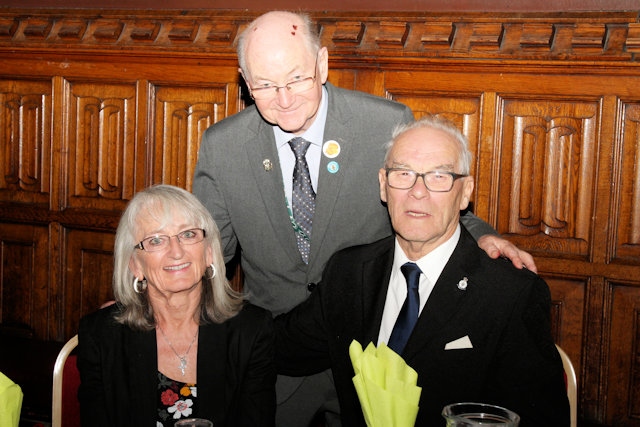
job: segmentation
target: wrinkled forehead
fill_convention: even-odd
[[[303,22],[300,17],[294,14],[285,12],[273,12],[265,15],[255,20],[254,24],[247,30],[249,31],[247,35],[248,39],[281,38],[285,38],[294,39],[302,34],[302,28]]]
[[[298,53],[304,47],[306,42],[303,27],[303,23],[297,15],[282,14],[278,14],[256,22],[254,26],[248,30],[245,52],[248,60],[259,58],[264,56],[271,57],[284,54],[284,52]]]
[[[430,128],[417,128],[408,131],[398,137],[393,145],[390,153],[389,160],[394,163],[410,164],[417,163],[432,162],[457,165],[460,160],[460,149],[455,139],[450,135],[442,130]]]

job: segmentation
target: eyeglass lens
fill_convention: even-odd
[[[142,240],[137,247],[150,252],[161,250],[169,246],[171,237],[176,237],[179,243],[185,245],[192,245],[201,242],[204,238],[205,233],[203,229],[190,229],[181,232],[174,236],[162,235],[151,236]]]
[[[454,180],[454,176],[447,172],[433,171],[420,174],[411,170],[388,170],[388,182],[391,187],[399,189],[409,189],[413,187],[417,181],[418,177],[422,178],[424,183],[428,190],[436,192],[447,192],[451,190]]]

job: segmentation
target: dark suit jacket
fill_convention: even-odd
[[[476,401],[501,405],[517,412],[522,418],[521,426],[569,426],[569,408],[563,377],[562,363],[550,333],[550,294],[546,282],[531,272],[514,268],[509,261],[489,259],[463,227],[461,239],[435,286],[402,355],[406,362],[418,372],[418,385],[422,387],[419,412],[416,425],[432,427],[445,424],[440,412],[447,403]],[[332,367],[345,427],[365,426],[352,378],[354,374],[348,350],[353,339],[358,340],[364,348],[369,342],[377,342],[394,255],[394,237],[389,237],[372,244],[346,249],[336,254],[328,263],[321,283],[308,300],[289,313],[276,318],[276,355],[279,374],[304,375]],[[445,350],[445,344],[465,336],[469,336],[473,349]],[[463,277],[468,278],[468,288],[463,291],[456,286]]]
[[[193,416],[212,420],[215,427],[230,426],[273,426],[275,422],[275,380],[273,323],[271,313],[247,304],[238,315],[222,324],[208,324],[199,327],[197,372],[198,406]],[[136,332],[112,320],[118,307],[114,305],[81,318],[79,331],[78,364],[81,378],[80,395],[82,425],[94,427],[156,427],[158,382],[156,332]]]
[[[340,144],[340,154],[332,160],[322,155],[320,167],[309,263],[304,264],[298,250],[295,236],[286,207],[282,175],[272,126],[263,120],[254,105],[211,126],[204,134],[194,175],[193,192],[211,212],[221,232],[221,239],[226,261],[232,258],[240,244],[245,289],[251,302],[277,314],[290,310],[309,296],[308,283],[319,282],[326,261],[338,250],[353,245],[373,242],[392,234],[387,211],[380,201],[377,171],[383,166],[384,144],[391,139],[391,132],[397,124],[413,120],[413,114],[405,105],[365,93],[338,88],[327,82],[328,109],[323,141],[334,140]],[[476,237],[493,230],[474,216],[477,231],[471,230]],[[339,163],[339,170],[333,174],[326,169],[330,160]],[[268,170],[262,163],[269,159],[273,167]]]

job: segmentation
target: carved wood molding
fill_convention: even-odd
[[[624,62],[637,62],[640,54],[640,23],[637,12],[531,13],[503,13],[497,14],[472,12],[455,14],[404,12],[373,13],[353,12],[312,12],[321,27],[323,42],[334,55],[355,58],[374,52],[377,58],[411,59],[420,58],[470,58],[534,60],[598,60]],[[234,43],[239,32],[245,24],[259,14],[225,10],[191,11],[130,11],[5,9],[0,12],[0,51],[27,49],[70,52],[98,51],[102,54],[115,53],[123,55],[157,51],[189,56],[234,55]]]

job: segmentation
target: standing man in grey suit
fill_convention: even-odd
[[[444,426],[441,410],[445,405],[458,402],[484,402],[509,408],[521,416],[520,427],[565,427],[569,425],[569,408],[561,360],[551,334],[549,288],[540,277],[529,271],[517,269],[503,259],[491,259],[480,249],[459,219],[460,213],[468,204],[474,185],[469,169],[471,156],[466,139],[452,124],[433,117],[426,117],[408,125],[395,135],[379,175],[380,198],[386,202],[395,234],[373,243],[340,250],[329,260],[316,290],[306,301],[289,313],[276,317],[276,359],[279,372],[294,375],[306,375],[332,367],[341,408],[343,426],[365,427],[362,409],[352,380],[354,373],[348,349],[354,338],[363,346],[385,343],[404,358],[405,362],[417,372],[417,385],[422,388],[415,425],[419,427]]]
[[[386,208],[379,201],[376,171],[384,155],[383,145],[397,124],[413,121],[412,111],[404,105],[364,93],[340,89],[328,83],[328,50],[322,46],[315,26],[306,15],[276,11],[264,14],[248,25],[239,38],[237,45],[240,70],[255,104],[207,129],[203,137],[194,178],[193,191],[212,213],[220,229],[225,259],[230,261],[239,246],[246,291],[251,302],[272,311],[274,315],[287,311],[306,299],[314,289],[328,257],[343,247],[372,242],[392,233]],[[306,427],[317,411],[334,410],[321,407],[325,401],[331,401],[332,378],[328,372],[307,378],[279,377],[277,387],[278,400],[277,425],[287,427]],[[315,196],[315,204],[310,229],[301,228],[296,219],[292,178],[297,161],[288,141],[299,136],[311,142],[305,156]],[[463,217],[467,226],[483,248],[493,257],[506,256],[518,267],[524,266],[535,271],[532,257],[496,235],[490,226],[469,213]],[[305,243],[309,245],[303,259],[298,245]]]

